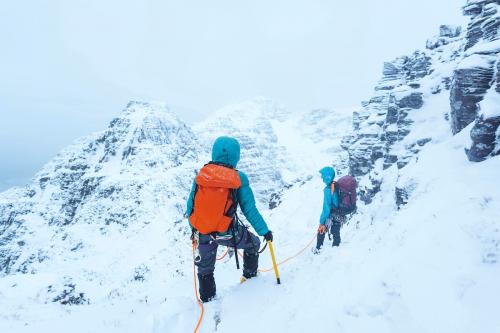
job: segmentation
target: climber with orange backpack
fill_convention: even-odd
[[[187,209],[186,214],[193,232],[192,237],[197,249],[195,257],[195,263],[198,269],[199,293],[202,302],[208,302],[216,296],[216,286],[214,276],[217,249],[219,245],[243,250],[243,275],[242,280],[257,276],[260,241],[258,237],[249,231],[247,227],[240,223],[236,213],[238,206],[259,236],[264,236],[266,241],[273,241],[272,233],[256,207],[254,196],[247,177],[244,173],[235,169],[240,157],[240,145],[236,139],[224,136],[216,139],[212,149],[212,161],[202,167],[196,176],[187,203]],[[239,268],[238,255],[235,254],[237,268]]]
[[[320,170],[322,179],[326,186],[323,191],[323,207],[318,228],[317,243],[314,253],[318,253],[323,245],[326,233],[333,238],[332,246],[339,246],[341,241],[340,232],[341,227],[345,222],[348,215],[353,214],[356,210],[356,180],[351,176],[347,176],[341,177],[338,181],[334,181],[335,175],[335,170],[331,167],[325,167]]]

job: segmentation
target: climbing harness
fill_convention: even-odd
[[[193,244],[193,257],[194,263],[199,263],[201,260],[201,256],[199,252],[198,243],[199,245],[199,232],[195,230],[193,230],[191,237]]]

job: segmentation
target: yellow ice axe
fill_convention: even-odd
[[[277,282],[277,284],[280,284],[280,279],[278,271],[278,268],[276,263],[274,251],[272,243],[272,241],[267,241],[268,245],[269,245],[269,249],[271,254],[273,265],[274,270]]]

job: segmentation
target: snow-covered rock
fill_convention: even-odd
[[[464,56],[454,73],[450,98],[451,108],[452,127],[453,133],[457,133],[474,122],[470,135],[473,143],[465,150],[470,161],[482,161],[490,156],[498,154],[500,146],[497,133],[500,123],[500,107],[498,102],[500,98],[498,71],[500,64],[500,3],[496,1],[481,1],[469,0],[464,8],[464,14],[471,17],[470,22],[467,28]]]
[[[366,203],[370,203],[374,195],[380,191],[382,180],[382,170],[391,169],[396,179],[401,170],[416,156],[423,146],[435,138],[432,132],[425,130],[425,126],[429,126],[429,122],[423,120],[423,115],[428,113],[426,106],[426,101],[438,99],[442,100],[450,86],[452,70],[456,64],[461,46],[460,29],[442,26],[438,43],[428,42],[426,51],[417,51],[410,56],[401,57],[384,64],[383,76],[375,88],[375,95],[368,101],[363,103],[363,108],[353,116],[353,135],[345,138],[343,146],[349,151],[349,165],[351,174],[359,178],[361,199]],[[407,193],[403,188],[395,186],[393,197],[398,206],[406,202]],[[440,123],[446,122],[446,108],[437,111],[431,118],[439,118]]]
[[[349,164],[351,173],[360,178],[362,201],[370,203],[374,195],[380,191],[384,170],[391,169],[395,178],[402,172],[390,167],[396,165],[398,169],[404,168],[412,159],[417,158],[419,152],[424,145],[442,135],[443,132],[426,130],[425,126],[442,126],[443,121],[448,121],[452,134],[457,134],[465,128],[469,130],[472,143],[464,146],[468,158],[472,161],[482,161],[488,157],[499,153],[500,95],[500,85],[498,75],[500,46],[499,41],[500,4],[496,1],[470,0],[464,8],[464,15],[471,15],[471,21],[463,35],[460,27],[442,25],[438,36],[428,40],[426,51],[416,51],[412,56],[400,57],[391,62],[384,64],[383,76],[375,88],[375,94],[353,118],[353,135],[345,138],[343,146],[349,151]],[[394,199],[398,207],[407,202],[409,194],[400,184],[394,187]],[[438,120],[433,124],[415,121],[428,113],[427,103],[439,98],[440,108],[435,108],[434,103],[430,106],[435,114],[428,116]],[[449,106],[442,104],[443,98],[449,98]],[[474,121],[474,127],[468,127]]]
[[[46,274],[54,276],[46,280],[38,278],[33,287],[43,300],[71,303],[93,302],[129,279],[137,268],[144,267],[149,259],[186,230],[177,226],[175,222],[181,220],[196,164],[202,150],[192,131],[163,105],[138,102],[130,102],[120,116],[114,119],[106,130],[81,139],[62,151],[40,171],[26,188],[15,188],[0,194],[0,276],[26,274],[40,277]],[[130,252],[140,246],[141,237],[158,231],[157,237],[151,239],[151,251],[144,257]],[[119,265],[121,270],[114,282],[110,283],[109,266]],[[100,289],[98,295],[92,292],[93,288],[112,283]]]

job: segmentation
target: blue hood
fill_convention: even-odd
[[[240,159],[240,146],[238,142],[235,138],[223,136],[216,139],[213,145],[212,152],[212,161],[229,165],[235,168]]]
[[[335,169],[334,171],[333,167],[324,167],[319,171],[322,177],[324,183],[327,185],[331,184],[335,177]]]

